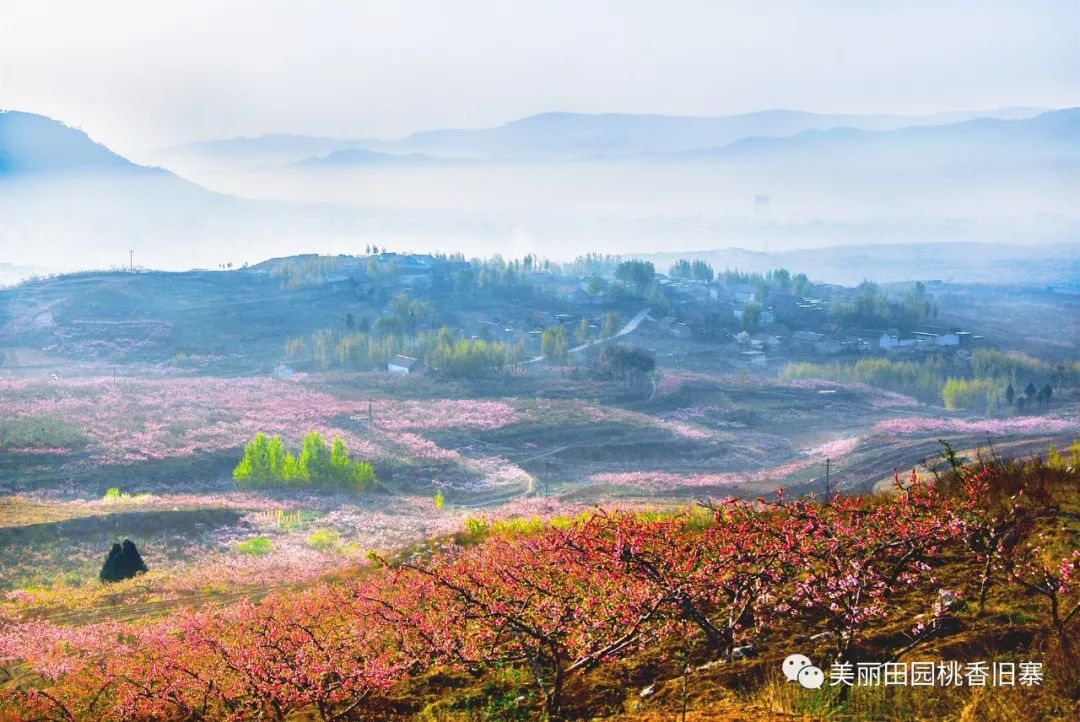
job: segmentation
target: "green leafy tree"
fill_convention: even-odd
[[[651,311],[659,316],[666,316],[670,311],[670,304],[668,299],[659,285],[655,284],[651,284],[646,291],[645,298],[649,305]]]
[[[269,478],[278,479],[283,478],[285,460],[287,455],[284,444],[280,436],[275,436],[270,441],[267,449]]]
[[[605,315],[601,331],[601,336],[605,338],[613,338],[623,324],[620,316],[616,311],[611,311]]]
[[[330,464],[333,477],[338,480],[346,480],[351,474],[351,470],[352,463],[345,442],[339,437],[335,437],[332,443],[331,449]]]
[[[285,351],[290,358],[297,358],[305,353],[307,349],[307,345],[303,338],[291,338],[286,341]]]
[[[304,437],[300,457],[287,452],[279,436],[269,440],[264,434],[258,434],[245,448],[244,456],[234,469],[233,476],[239,485],[254,487],[305,486],[311,485],[328,488],[364,491],[374,488],[376,481],[374,469],[369,463],[352,459],[344,441],[337,436],[329,448],[319,433],[313,431]]]
[[[592,273],[586,280],[586,291],[589,297],[591,304],[604,290],[604,282],[601,276],[596,273]]]
[[[577,327],[575,334],[575,340],[580,345],[587,343],[590,338],[590,328],[588,318],[582,318]]]
[[[742,325],[744,329],[751,330],[757,327],[761,319],[762,307],[760,303],[752,302],[744,305],[742,315]]]
[[[646,379],[648,374],[655,370],[655,359],[651,354],[644,350],[616,344],[610,344],[602,351],[598,359],[598,367],[601,373],[620,378],[628,384],[640,384]]]
[[[349,480],[352,488],[356,491],[368,491],[374,488],[376,483],[376,477],[374,469],[370,463],[362,461],[354,461],[352,467],[351,476]]]
[[[304,437],[301,453],[299,459],[302,477],[307,480],[318,483],[323,483],[332,477],[331,453],[320,433],[313,431]]]
[[[945,383],[942,390],[942,398],[945,405],[949,410],[966,409],[980,409],[985,408],[990,412],[999,400],[1000,386],[990,379],[974,379],[948,378]]]
[[[679,259],[669,268],[669,275],[674,278],[678,278],[687,279],[691,277],[691,266],[689,261],[685,259]]]
[[[715,276],[714,270],[710,264],[703,260],[696,259],[692,262],[690,274],[692,279],[705,282],[710,283],[714,280]]]
[[[644,293],[645,289],[652,283],[655,277],[655,267],[650,261],[633,260],[620,263],[615,269],[615,278],[630,288],[636,291],[639,295]]]
[[[560,325],[545,329],[541,341],[541,350],[544,357],[550,361],[555,362],[562,362],[566,360],[568,349],[568,345],[565,328]]]
[[[234,470],[233,476],[236,481],[255,485],[274,479],[271,470],[269,449],[270,443],[267,436],[259,432],[245,447],[243,458]]]
[[[280,480],[287,483],[294,483],[303,482],[304,478],[298,460],[293,454],[290,453],[285,456],[282,467],[282,472]]]

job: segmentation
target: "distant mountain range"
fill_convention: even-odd
[[[851,161],[855,155],[872,162],[888,154],[901,158],[923,158],[922,152],[934,153],[940,162],[959,155],[973,155],[985,161],[1080,162],[1080,108],[1038,113],[1030,108],[1011,108],[987,113],[945,113],[931,116],[823,115],[793,111],[773,111],[717,118],[697,118],[651,115],[593,115],[551,113],[533,116],[492,129],[429,131],[397,141],[353,141],[283,134],[175,146],[165,153],[191,153],[217,159],[240,159],[263,166],[285,166],[302,169],[375,167],[401,165],[414,166],[466,159],[508,161],[525,158],[586,160],[719,161],[767,161],[776,159],[806,162],[826,162],[825,156]],[[88,138],[85,133],[43,116],[11,111],[0,113],[0,174],[54,171],[114,171],[168,174],[164,170],[137,165]]]
[[[543,251],[558,259],[583,250],[628,253],[630,249],[745,246],[778,248],[911,241],[1080,242],[1076,197],[1080,184],[1080,108],[1043,112],[1027,109],[920,116],[843,116],[777,111],[720,118],[545,113],[492,129],[431,131],[397,141],[367,141],[368,147],[351,147],[346,140],[289,135],[217,141],[174,148],[172,152],[197,153],[212,168],[223,158],[241,159],[241,168],[272,170],[268,174],[239,173],[233,186],[215,185],[215,170],[191,177],[238,195],[213,192],[166,169],[133,163],[73,128],[45,116],[15,111],[0,112],[0,261],[27,267],[102,267],[125,260],[128,249],[140,248],[144,264],[176,268],[245,260],[317,249],[354,249],[365,242],[480,254],[507,252],[507,238],[523,238],[520,251]],[[323,168],[343,171],[320,177]]]
[[[866,115],[835,115],[786,110],[774,110],[720,117],[692,117],[655,115],[548,113],[532,116],[490,129],[464,130],[440,130],[418,133],[398,141],[372,143],[367,147],[385,152],[416,152],[445,157],[495,159],[535,158],[565,159],[604,155],[626,155],[644,153],[661,153],[724,146],[742,139],[754,137],[782,138],[810,130],[842,127],[866,130],[889,130],[914,126],[947,124],[980,117],[1023,118],[1039,114],[1037,109],[1003,109],[986,113],[948,113],[926,116]]]
[[[750,137],[718,148],[699,148],[673,152],[606,156],[607,161],[643,160],[671,162],[732,162],[758,165],[785,164],[792,169],[814,169],[843,168],[881,171],[899,166],[917,168],[923,171],[969,172],[975,167],[1003,170],[1013,167],[1034,168],[1055,167],[1080,170],[1080,107],[1048,112],[1026,119],[983,118],[938,126],[919,126],[880,131],[845,128],[805,131],[786,138]]]
[[[876,131],[957,123],[980,118],[1011,119],[1030,118],[1044,111],[1036,108],[1006,108],[980,112],[952,112],[917,116],[885,115],[822,114],[788,110],[773,110],[719,117],[618,114],[542,113],[492,128],[476,129],[443,129],[421,132],[397,140],[345,139],[279,134],[190,143],[167,147],[151,155],[162,163],[200,160],[229,166],[285,164],[346,149],[362,149],[396,155],[420,154],[449,159],[511,160],[540,159],[563,160],[594,156],[676,152],[724,146],[746,138],[784,138],[807,131],[843,128]]]

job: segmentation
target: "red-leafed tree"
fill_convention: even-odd
[[[634,649],[657,633],[662,623],[660,612],[665,597],[653,588],[606,572],[586,550],[574,543],[574,534],[554,529],[537,536],[511,540],[495,538],[466,553],[440,557],[424,564],[408,563],[398,568],[396,590],[411,590],[405,598],[398,594],[382,600],[385,620],[410,628],[413,639],[426,643],[441,660],[475,670],[512,663],[527,665],[545,701],[545,712],[554,719],[560,715],[563,691],[567,678]]]

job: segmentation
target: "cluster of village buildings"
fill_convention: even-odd
[[[847,328],[830,320],[827,301],[788,293],[771,293],[762,301],[757,301],[753,285],[687,280],[657,274],[655,283],[666,300],[667,312],[650,314],[642,330],[677,340],[700,340],[727,345],[733,365],[744,367],[764,367],[800,360],[887,352],[891,354],[919,354],[946,350],[965,355],[980,344],[982,338],[968,331],[925,323],[916,331],[901,331],[895,328]],[[587,320],[592,337],[598,336],[605,316],[614,306],[606,294],[589,288],[586,276],[576,277],[536,270],[523,274],[523,281],[534,288],[533,299],[544,299],[548,308],[534,308],[524,313],[473,313],[458,331],[465,336],[515,343],[525,337],[530,353],[537,353],[544,329],[563,325],[571,342],[583,318]],[[444,275],[470,264],[426,255],[382,254],[380,263],[394,263],[396,284],[421,293],[429,288],[438,268]],[[403,374],[415,369],[415,360],[404,357],[392,360],[390,370]],[[645,302],[623,299],[618,305],[624,317]],[[744,323],[744,315],[751,307],[758,320],[751,324]]]

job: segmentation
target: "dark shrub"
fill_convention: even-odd
[[[113,545],[101,570],[99,577],[103,582],[114,582],[134,577],[139,573],[149,571],[136,547],[131,540],[125,539],[122,544]]]

